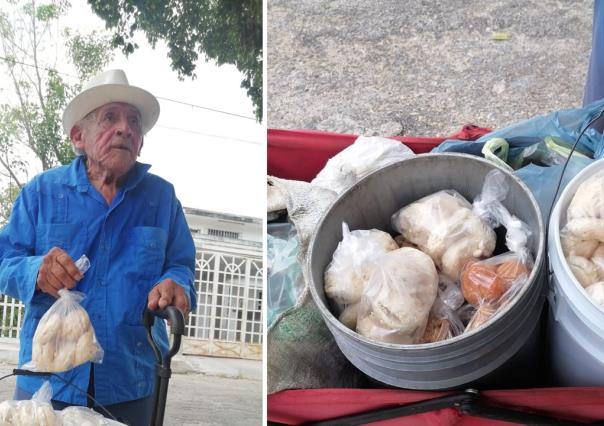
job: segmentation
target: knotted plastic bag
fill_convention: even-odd
[[[59,297],[41,319],[34,334],[32,348],[32,360],[22,367],[33,371],[62,372],[71,369],[88,361],[101,363],[104,353],[98,342],[88,315],[79,303],[86,297],[84,293],[62,289],[58,291]],[[75,263],[80,272],[84,273],[89,267],[88,259],[84,256]]]
[[[500,310],[506,307],[527,283],[533,266],[533,261],[529,251],[525,247],[516,252],[511,251],[485,260],[470,259],[465,263],[461,276],[461,286],[464,297],[468,303],[476,308],[475,312],[466,327],[465,332],[469,332],[485,323]]]
[[[78,406],[71,406],[64,409],[58,413],[62,426],[107,426],[122,425],[124,424],[107,418],[89,408]]]
[[[509,186],[506,181],[505,177],[501,171],[495,169],[490,171],[486,176],[481,193],[475,199],[473,205],[473,212],[489,224],[493,229],[501,225],[506,228],[506,245],[510,251],[517,253],[524,257],[528,256],[527,250],[528,242],[532,234],[528,226],[518,218],[510,213],[502,203],[509,191]]]
[[[533,266],[533,261],[528,246],[532,233],[527,225],[518,218],[510,213],[502,203],[506,196],[509,189],[503,174],[497,170],[493,170],[486,175],[481,195],[474,200],[474,212],[493,227],[503,226],[506,230],[506,246],[510,251],[485,260],[473,258],[466,260],[460,277],[462,291],[467,302],[476,308],[473,316],[466,327],[466,332],[478,327],[487,321],[501,309],[505,307],[527,282]]]
[[[441,275],[439,278],[438,290],[436,299],[431,309],[426,329],[420,343],[431,343],[449,339],[463,333],[465,327],[457,312],[457,311],[465,302],[463,294],[458,283],[449,279],[445,276]]]
[[[0,402],[0,425],[46,426],[59,426],[63,424],[52,407],[51,403],[52,393],[52,389],[49,382],[45,381],[39,390],[33,395],[31,400],[22,400],[18,401],[12,400]]]
[[[457,280],[464,261],[470,257],[486,257],[491,255],[496,245],[496,236],[489,224],[472,211],[472,206],[464,197],[454,190],[443,190],[427,196],[397,211],[391,218],[392,226],[408,241],[430,256],[440,271],[452,280]]]
[[[341,308],[359,302],[365,285],[370,278],[374,260],[389,251],[397,249],[398,245],[388,233],[375,229],[350,231],[347,224],[343,222],[342,227],[343,238],[334,252],[332,260],[326,269],[324,274],[325,294]]]
[[[312,181],[313,185],[333,190],[339,194],[355,184],[361,179],[373,172],[393,163],[415,156],[411,149],[398,141],[381,137],[369,137],[359,136],[354,143],[329,159],[325,166]]]
[[[514,294],[527,282],[532,266],[531,259],[512,252],[508,252],[485,260],[479,261],[474,259],[467,262],[462,272],[461,279],[461,287],[466,301],[475,306],[479,306],[484,303],[499,304],[504,295],[508,298]]]
[[[375,260],[375,266],[369,281],[364,289],[358,309],[357,332],[370,339],[387,343],[408,344],[420,342],[425,330],[431,308],[436,298],[439,279],[434,263],[428,255],[414,248],[405,247],[388,252]]]

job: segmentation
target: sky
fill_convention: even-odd
[[[152,50],[142,33],[136,37],[139,48],[127,58],[119,51],[115,51],[115,58],[105,69],[124,69],[130,84],[145,89],[158,97],[161,110],[158,122],[146,136],[139,161],[152,165],[150,172],[163,177],[174,185],[177,195],[183,206],[225,213],[256,217],[264,217],[266,194],[265,183],[266,167],[266,129],[254,119],[252,103],[240,85],[242,76],[233,65],[217,66],[201,57],[196,64],[197,79],[180,81],[176,72],[171,69],[164,43],[159,43]],[[61,20],[61,25],[68,26],[83,33],[104,29],[104,22],[93,13],[85,1],[74,0],[69,14]],[[191,104],[247,117],[246,119],[184,104]],[[74,75],[74,70],[58,64],[58,71]]]

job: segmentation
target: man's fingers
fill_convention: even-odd
[[[177,291],[174,298],[174,305],[182,312],[185,317],[188,315],[190,307],[188,305],[188,301],[184,293],[184,291]]]
[[[168,285],[169,286],[164,286],[160,291],[161,296],[158,303],[160,309],[164,309],[167,306],[172,304],[173,302],[174,296],[174,292],[173,287]]]
[[[40,290],[44,292],[45,293],[49,294],[56,298],[58,298],[58,293],[56,289],[48,284],[43,284],[39,286]]]
[[[40,290],[51,294],[57,298],[58,290],[65,288],[72,289],[83,276],[78,270],[70,256],[64,251],[57,247],[53,247],[44,257],[43,262],[38,273],[38,277],[36,283]]]
[[[189,302],[185,293],[181,288],[181,291],[177,291],[174,300],[175,300],[174,305],[179,309],[183,316],[186,324],[188,320],[191,307],[189,306]]]
[[[188,312],[189,308],[188,303],[188,301],[184,293],[184,291],[177,291],[174,298],[174,305],[178,308],[184,313]]]
[[[75,283],[83,278],[83,274],[79,271],[74,262],[68,254],[63,252],[58,255],[56,259],[58,264],[60,264],[70,278]]]
[[[41,286],[41,290],[54,296],[54,297],[58,297],[58,292],[62,287],[62,286],[56,277],[50,273],[46,275],[46,279]]]
[[[61,287],[72,288],[75,286],[76,282],[68,273],[63,266],[59,263],[55,261],[52,265],[49,272],[56,277],[61,284]]]
[[[152,310],[156,310],[158,305],[158,303],[160,296],[160,292],[157,286],[149,293],[148,300],[148,309]]]
[[[166,279],[160,283],[150,291],[148,298],[148,308],[153,310],[156,309],[165,309],[167,306],[172,305],[179,309],[186,318],[190,308],[189,303],[183,288],[171,279]]]
[[[62,285],[60,280],[51,272],[49,272],[46,276],[46,281],[47,287],[51,287],[55,289],[55,291],[57,291],[63,288],[63,285]]]

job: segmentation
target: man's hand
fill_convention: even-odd
[[[190,308],[186,294],[184,289],[173,280],[168,278],[161,282],[150,291],[148,298],[148,307],[150,310],[163,309],[169,305],[173,305],[181,311],[186,320]]]
[[[70,256],[64,251],[58,247],[54,247],[43,257],[43,261],[38,273],[36,287],[40,290],[53,296],[58,298],[58,291],[63,288],[71,289],[83,278],[83,274],[78,270]]]

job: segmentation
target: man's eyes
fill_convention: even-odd
[[[137,116],[133,116],[128,118],[128,121],[131,126],[140,127],[141,125],[141,121]],[[104,120],[109,122],[113,122],[117,120],[117,115],[114,113],[109,112],[111,113],[106,113],[104,116]]]

